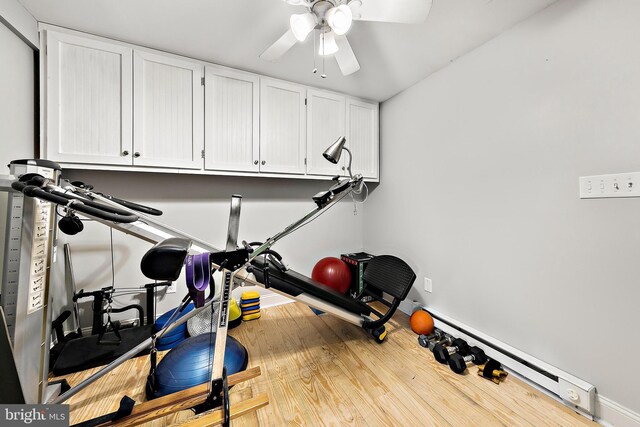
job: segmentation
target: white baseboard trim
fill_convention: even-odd
[[[454,335],[465,339],[471,345],[478,345],[484,349],[488,356],[496,358],[512,373],[516,373],[536,388],[548,394],[577,412],[607,427],[640,427],[640,414],[633,411],[597,393],[594,386],[538,359],[528,354],[518,350],[484,333],[457,321],[429,307],[425,307],[416,302],[406,301],[400,308],[409,315],[417,307],[423,307],[434,314],[436,327]],[[568,400],[566,396],[566,391],[568,387],[587,390],[591,390],[591,404],[585,401],[579,407]],[[555,381],[537,371],[532,367],[537,367],[558,377]],[[476,341],[475,337],[496,345],[496,349],[488,347],[481,342]],[[498,349],[504,350],[516,359],[511,359]],[[443,319],[446,323],[441,322],[438,318]],[[586,407],[591,409],[585,412]],[[467,335],[465,331],[471,334]],[[456,326],[452,327],[448,324]]]
[[[263,308],[272,307],[293,302],[293,300],[270,290],[257,286],[241,286],[234,289],[232,295],[239,304],[240,302],[242,293],[252,291],[260,293],[260,307]]]
[[[273,307],[294,302],[294,300],[260,287],[260,307],[263,308]],[[91,335],[92,330],[91,326],[81,328],[83,335],[87,336]],[[129,324],[137,322],[137,318],[133,318],[129,319],[119,319],[124,324]],[[238,295],[234,295],[239,303],[240,297],[240,292],[249,289],[247,288],[240,288]],[[75,330],[66,330],[65,335],[71,332],[75,332]],[[155,318],[160,317],[163,313],[158,313]],[[52,346],[55,344],[56,340],[52,340]],[[248,290],[254,290],[252,288]]]
[[[295,301],[282,295],[272,292],[265,294],[267,293],[261,295],[260,307],[265,308],[277,306],[294,302]]]
[[[596,401],[596,408],[597,422],[607,427],[640,427],[640,414],[633,411],[603,396],[597,396]]]
[[[622,406],[607,398],[596,394],[595,401],[595,409],[596,415],[593,420],[604,427],[640,427],[640,414],[634,412],[627,408]],[[566,404],[560,397],[548,390],[516,372],[506,368],[509,373],[544,394],[562,404]]]

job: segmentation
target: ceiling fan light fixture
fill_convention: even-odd
[[[295,14],[291,15],[290,20],[290,26],[293,33],[296,39],[301,42],[305,40],[309,33],[315,28],[316,24],[316,16],[312,13],[308,12],[303,14]]]
[[[335,38],[333,31],[328,31],[320,34],[320,45],[318,53],[322,56],[332,55],[336,53],[339,49],[337,44]]]
[[[327,11],[325,18],[328,24],[333,30],[336,34],[340,35],[344,35],[350,29],[352,22],[353,17],[352,12],[350,7],[345,4],[340,5],[332,8]]]

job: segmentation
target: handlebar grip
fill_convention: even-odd
[[[21,176],[20,175],[19,181],[24,183],[28,185],[35,185],[39,187],[43,187],[50,181],[46,178],[45,178],[41,175],[34,173],[28,173]]]
[[[113,196],[100,193],[97,193],[114,202],[133,210],[146,214],[150,215],[159,216],[163,214],[163,212],[157,209],[125,200],[117,198]]]
[[[82,289],[78,292],[73,294],[72,299],[72,300],[74,303],[85,296],[84,293],[84,289]]]
[[[21,192],[27,196],[38,198],[64,206],[68,205],[70,201],[73,202],[71,208],[76,211],[105,220],[120,223],[130,223],[138,220],[138,216],[106,206],[100,205],[90,201],[67,197],[61,193],[55,192],[48,192],[40,188],[33,185],[28,185],[18,182],[13,182],[12,188]]]
[[[17,190],[15,191],[23,192],[27,185],[26,183],[18,181],[14,181],[11,185],[12,189]]]
[[[80,212],[99,218],[109,221],[120,223],[131,223],[137,221],[139,217],[134,214],[129,214],[123,215],[123,214],[107,212],[107,211],[87,205],[82,202],[73,204],[73,210]]]
[[[99,203],[93,200],[75,196],[76,195],[70,195],[65,192],[60,192],[56,190],[53,190],[48,193],[60,196],[69,200],[76,200],[81,203],[88,206],[104,211],[108,213],[116,214],[126,216],[130,215],[134,215],[127,211],[110,206]],[[72,205],[71,208],[75,209]]]

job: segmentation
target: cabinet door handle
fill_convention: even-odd
[[[260,163],[263,165],[267,164],[266,163],[266,161],[264,160]]]
[[[254,163],[254,165],[258,165],[259,161],[257,160],[255,160]]]
[[[141,154],[139,152],[135,152],[134,155],[135,159],[136,158],[140,157]]]
[[[122,156],[127,156],[129,155],[129,151],[125,150],[122,152]]]

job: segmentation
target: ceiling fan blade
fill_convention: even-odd
[[[422,23],[426,20],[432,5],[432,0],[353,0],[348,4],[352,10],[354,20],[386,22],[415,24]]]
[[[343,75],[346,76],[354,73],[361,68],[348,40],[345,36],[336,35],[335,40],[338,47],[338,51],[334,55],[335,58]]]
[[[263,52],[260,56],[261,59],[269,61],[275,61],[283,55],[296,44],[297,40],[294,35],[291,29],[290,29],[282,35],[279,39]]]

